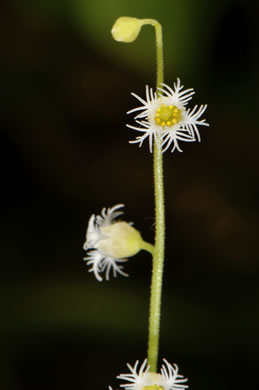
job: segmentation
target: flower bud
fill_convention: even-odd
[[[116,21],[113,26],[111,32],[113,37],[116,41],[128,43],[133,42],[137,38],[142,26],[142,22],[141,19],[139,19],[131,17],[121,17],[116,20]]]

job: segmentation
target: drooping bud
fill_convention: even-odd
[[[136,40],[143,24],[141,19],[139,19],[131,17],[119,17],[114,24],[111,31],[113,37],[115,41],[121,42],[130,43]]]

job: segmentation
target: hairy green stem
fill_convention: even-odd
[[[155,237],[155,244],[153,258],[153,264],[151,286],[150,308],[149,321],[148,350],[148,362],[151,372],[156,372],[159,348],[159,338],[160,324],[161,308],[162,286],[164,259],[165,225],[164,195],[163,172],[163,158],[160,141],[158,143],[154,142],[154,178],[155,202],[155,224],[156,228]],[[163,50],[162,27],[156,20],[150,19],[142,20],[143,24],[150,24],[155,27],[156,41],[157,78],[157,89],[163,82],[164,75],[163,62]],[[159,94],[158,89],[156,94]]]

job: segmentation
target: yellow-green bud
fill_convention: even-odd
[[[141,20],[136,18],[130,17],[121,17],[116,20],[116,21],[113,26],[111,32],[113,37],[116,41],[128,43],[133,42],[137,38],[143,24]]]
[[[123,221],[117,222],[110,225],[100,227],[100,232],[103,238],[99,240],[97,245],[98,249],[109,256],[119,259],[120,258],[126,258],[134,255],[142,249],[143,245],[143,241],[141,236],[139,232],[129,224]]]

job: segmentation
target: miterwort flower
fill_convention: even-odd
[[[142,249],[148,250],[148,246],[152,247],[152,245],[144,242],[140,234],[131,224],[124,221],[115,221],[116,218],[123,214],[123,212],[117,210],[124,206],[123,204],[118,204],[111,208],[103,208],[101,214],[97,216],[93,214],[90,218],[88,225],[86,236],[86,241],[83,247],[86,251],[90,250],[84,259],[91,267],[88,272],[94,272],[97,280],[101,281],[103,280],[99,273],[105,272],[105,276],[106,280],[109,280],[110,271],[112,271],[115,278],[118,273],[124,276],[128,276],[123,270],[123,263],[127,261],[126,258],[134,255]]]
[[[142,104],[142,106],[130,110],[128,114],[138,111],[142,111],[134,118],[139,127],[128,125],[127,126],[144,134],[129,143],[138,143],[141,147],[143,142],[147,137],[149,140],[150,153],[153,149],[153,138],[157,143],[157,145],[161,145],[163,153],[172,145],[172,152],[176,149],[181,152],[178,141],[192,142],[197,140],[200,141],[200,135],[197,126],[199,125],[210,126],[204,120],[199,120],[206,109],[208,105],[195,106],[192,110],[185,107],[192,98],[192,95],[196,92],[192,89],[183,90],[179,77],[174,85],[174,89],[163,83],[156,93],[146,85],[146,101],[134,93],[131,94],[138,99]]]
[[[176,364],[172,365],[163,358],[164,363],[161,368],[160,373],[150,372],[150,368],[147,364],[147,358],[138,371],[138,366],[139,362],[137,361],[133,367],[127,363],[130,373],[126,374],[120,374],[117,378],[127,382],[120,385],[122,387],[126,390],[180,390],[188,388],[188,385],[184,384],[188,381],[182,375],[178,374],[178,367]]]

